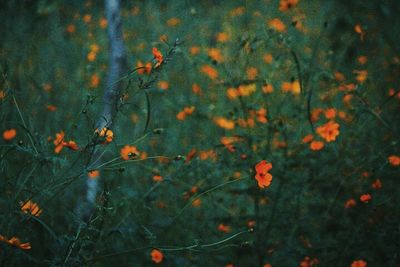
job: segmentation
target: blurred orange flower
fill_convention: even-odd
[[[14,237],[10,238],[12,239],[7,239],[7,238],[1,235],[0,236],[0,241],[4,242],[12,246],[14,246],[24,250],[28,250],[31,249],[31,246],[29,242],[25,243],[21,243],[21,242],[18,238]]]
[[[20,202],[21,207],[21,211],[22,211],[25,213],[29,213],[34,216],[39,217],[42,212],[42,211],[38,205],[38,204],[33,202],[30,200],[24,202]]]
[[[5,130],[3,133],[3,139],[7,141],[9,141],[13,139],[13,137],[14,139],[17,133],[16,130],[12,128],[12,129]]]
[[[137,158],[140,154],[136,147],[135,146],[126,145],[120,150],[120,154],[121,156],[124,160],[128,160],[132,159]]]
[[[214,120],[215,123],[220,127],[227,130],[231,130],[235,128],[235,124],[234,121],[221,117],[215,117]]]
[[[314,151],[318,151],[322,149],[324,146],[324,142],[320,141],[317,141],[315,140],[311,142],[310,145],[310,149]]]
[[[159,67],[162,64],[163,60],[163,56],[161,52],[155,47],[153,47],[152,51],[154,59],[156,60],[155,68]]]
[[[225,233],[229,233],[231,231],[231,227],[227,225],[221,223],[222,224],[219,224],[217,229],[219,229],[217,230]]]
[[[208,76],[211,80],[215,80],[218,76],[218,71],[216,69],[209,65],[203,65],[200,70],[200,71]]]
[[[365,203],[368,203],[372,198],[373,197],[369,194],[364,194],[360,196],[360,200]]]
[[[272,168],[272,164],[267,162],[266,160],[261,160],[255,167],[256,172],[255,179],[257,180],[258,184],[259,187],[262,188],[269,187],[272,181],[272,176],[269,172]]]
[[[99,86],[100,82],[100,77],[95,73],[93,74],[92,75],[90,79],[90,88],[97,88]]]
[[[93,179],[95,179],[99,177],[100,176],[100,172],[97,170],[92,170],[87,173],[88,178]]]
[[[389,163],[393,166],[400,166],[400,157],[396,155],[392,155],[388,157],[388,159]]]
[[[277,31],[282,33],[285,32],[286,32],[286,26],[279,18],[275,18],[273,19],[268,22],[268,26],[273,29]]]
[[[173,27],[179,25],[181,22],[179,18],[174,18],[176,17],[172,18],[168,20],[167,21],[167,25],[171,27]]]
[[[163,260],[164,255],[163,254],[160,250],[154,249],[151,252],[151,258],[154,263],[158,264],[162,262]]]
[[[381,179],[377,179],[371,184],[373,185],[371,185],[373,189],[378,189],[382,188],[382,184],[380,180]]]
[[[280,0],[279,9],[280,11],[284,12],[292,8],[293,7],[294,7],[298,4],[298,0]]]
[[[95,133],[98,133],[99,137],[103,137],[105,138],[104,143],[111,143],[113,139],[114,133],[113,135],[113,131],[105,127],[106,128],[104,128],[99,132],[98,128],[97,130],[96,128]]]
[[[151,72],[152,66],[150,62],[148,62],[144,65],[141,61],[138,61],[136,65],[137,69],[138,67],[137,72],[139,74],[145,74],[143,73],[149,74]]]
[[[367,265],[367,263],[363,260],[357,260],[352,262],[351,267],[366,267]]]
[[[314,138],[315,137],[311,134],[307,134],[309,135],[304,136],[302,140],[302,143],[307,143],[311,142]]]
[[[211,48],[207,49],[208,56],[212,59],[219,63],[220,63],[224,61],[224,58],[222,54],[221,53],[220,49],[216,48]]]

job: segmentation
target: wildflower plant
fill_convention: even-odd
[[[92,1],[23,2],[9,1],[0,7],[0,14],[4,21],[0,36],[4,36],[0,49],[0,132],[0,263],[5,266],[111,266],[312,266],[395,266],[399,265],[398,250],[399,191],[397,184],[400,168],[399,129],[399,56],[396,50],[400,28],[395,2],[274,0],[266,1],[225,1],[216,4],[206,1],[122,2],[117,16],[107,16],[108,7],[115,1],[107,0],[106,5]],[[113,27],[119,31],[118,43],[124,53],[115,53],[111,31]],[[112,60],[121,63],[120,71],[113,72]]]

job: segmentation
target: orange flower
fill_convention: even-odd
[[[314,122],[318,121],[319,118],[321,113],[322,113],[325,111],[321,108],[315,108],[317,109],[313,109],[311,112],[311,118],[312,122]]]
[[[31,246],[29,242],[27,243],[21,243],[21,242],[18,238],[14,237],[8,240],[7,238],[1,235],[0,236],[0,241],[7,243],[12,246],[14,246],[24,250],[28,250],[31,249]]]
[[[100,172],[97,170],[92,170],[88,172],[87,175],[89,179],[95,179],[99,177],[100,176]]]
[[[197,154],[197,150],[194,148],[192,148],[187,155],[185,161],[185,163],[189,163]]]
[[[221,32],[217,34],[216,37],[217,42],[225,42],[229,41],[230,37],[227,33],[223,32]]]
[[[181,23],[180,19],[173,17],[175,18],[172,18],[168,20],[167,21],[167,25],[171,27],[173,27],[179,25]]]
[[[242,138],[238,136],[234,136],[230,137],[221,137],[220,142],[229,150],[227,151],[234,152],[235,150],[235,148],[234,143],[242,141]]]
[[[215,80],[218,76],[218,71],[211,66],[209,65],[203,65],[200,70],[200,71],[208,76],[211,80]]]
[[[134,146],[125,145],[120,151],[120,152],[121,157],[125,160],[128,160],[133,159],[140,155],[140,154],[136,147]]]
[[[207,51],[209,57],[219,63],[223,62],[224,60],[224,58],[222,54],[221,53],[220,49],[216,48],[209,48]]]
[[[192,92],[195,94],[201,95],[202,94],[202,90],[200,86],[197,84],[193,84],[192,87]]]
[[[161,52],[155,47],[153,47],[152,51],[154,59],[156,60],[156,63],[155,68],[156,68],[161,65],[161,64],[163,61],[163,56]]]
[[[367,263],[363,260],[357,260],[352,262],[351,267],[366,267],[367,265]]]
[[[377,179],[371,184],[373,185],[371,185],[373,189],[378,189],[382,188],[382,184],[380,180],[381,179]]]
[[[280,1],[279,10],[283,12],[284,12],[290,9],[298,4],[298,0],[282,0]]]
[[[191,107],[186,107],[181,111],[176,115],[178,116],[176,116],[178,120],[184,120],[186,117],[186,115],[190,115],[194,112],[195,108],[194,106],[189,106]]]
[[[101,18],[99,22],[99,26],[103,29],[105,29],[106,28],[108,24],[107,19],[103,18]]]
[[[253,80],[257,77],[258,73],[258,72],[257,68],[253,67],[248,67],[246,70],[247,77],[249,80]]]
[[[75,25],[71,24],[67,26],[66,30],[68,33],[72,33],[75,32],[76,28]]]
[[[260,108],[260,109],[256,111],[257,119],[257,121],[263,124],[267,123],[268,121],[267,116],[266,118],[267,112],[268,111],[264,108]]]
[[[273,58],[272,54],[268,53],[266,54],[264,54],[263,59],[263,61],[267,64],[271,64],[273,60]]]
[[[282,33],[285,32],[286,32],[286,25],[278,18],[274,18],[276,19],[273,19],[268,22],[268,26],[273,29],[277,31]]]
[[[367,78],[368,74],[368,71],[366,70],[354,70],[353,73],[357,74],[356,79],[360,84],[364,83]]]
[[[272,181],[272,175],[269,173],[268,173],[272,168],[272,164],[267,162],[266,160],[261,160],[255,167],[256,172],[255,179],[257,180],[258,184],[259,187],[262,188],[269,187]]]
[[[314,151],[318,151],[322,149],[324,147],[324,143],[321,141],[312,141],[310,144],[310,149]]]
[[[346,201],[345,206],[346,209],[353,207],[356,205],[356,201],[354,199],[350,199]]]
[[[396,155],[392,155],[388,157],[388,159],[389,163],[393,166],[400,166],[400,157]]]
[[[268,94],[273,92],[273,86],[270,84],[266,84],[262,86],[262,89],[263,93]]]
[[[360,196],[360,200],[365,203],[368,203],[372,198],[373,197],[369,194],[364,194]]]
[[[315,137],[311,134],[306,135],[304,138],[303,136],[302,143],[307,143],[311,142],[314,138]]]
[[[56,133],[56,137],[54,141],[53,142],[54,146],[55,145],[54,151],[56,154],[60,153],[63,148],[63,143],[64,137],[65,135],[63,131],[59,132],[61,133]]]
[[[272,265],[268,263],[267,263],[262,267],[272,267]]]
[[[160,175],[154,175],[153,177],[153,181],[156,182],[161,182],[163,179],[164,178]]]
[[[164,255],[163,254],[160,250],[154,249],[151,252],[151,257],[153,262],[157,264],[161,263],[163,260]]]
[[[284,82],[281,84],[281,88],[283,92],[290,92],[295,95],[296,95],[300,94],[301,90],[300,84],[299,81],[296,80],[292,82]]]
[[[354,29],[356,33],[358,33],[360,36],[361,41],[365,41],[364,40],[365,33],[364,33],[362,28],[361,25],[357,24],[358,25],[355,25]]]
[[[325,115],[326,119],[334,119],[336,117],[336,113],[337,113],[335,108],[330,108],[325,110]]]
[[[331,142],[336,140],[336,138],[339,134],[339,129],[340,125],[337,123],[333,121],[330,121],[325,124],[321,126],[317,127],[316,132],[323,138],[328,142]]]
[[[97,130],[96,128],[95,133],[98,133],[99,137],[101,137],[105,138],[104,142],[102,143],[111,143],[113,139],[113,131],[105,127],[106,128],[104,128],[99,132],[98,128]]]
[[[231,130],[234,129],[235,125],[234,121],[221,117],[218,117],[214,118],[214,121],[218,126],[227,130]]]
[[[0,100],[4,99],[6,97],[6,93],[2,90],[0,90]]]
[[[169,86],[169,83],[166,81],[162,81],[164,80],[158,82],[158,87],[163,90],[168,90]]]
[[[190,46],[189,52],[190,50],[190,54],[195,55],[199,54],[200,52],[200,47],[196,46],[192,46],[191,48]]]
[[[47,110],[48,110],[53,112],[57,110],[57,107],[53,105],[48,105],[46,106]]]
[[[136,65],[138,74],[145,74],[143,73],[149,74],[151,72],[152,66],[150,62],[148,62],[144,65],[141,61],[138,61]]]
[[[9,130],[5,130],[3,133],[3,139],[7,141],[12,140],[14,137],[15,139],[16,133],[17,133],[15,129],[7,129]]]
[[[195,199],[192,203],[192,206],[195,207],[200,207],[202,203],[201,199],[199,198]]]
[[[42,211],[38,205],[30,200],[29,200],[25,202],[20,202],[21,207],[21,211],[22,211],[25,213],[29,213],[34,216],[39,217],[42,212]]]
[[[63,147],[67,147],[72,150],[77,151],[79,148],[76,143],[75,141],[70,141],[66,142],[62,142],[62,145]]]
[[[97,88],[99,86],[100,82],[100,77],[95,73],[91,76],[90,81],[90,88]]]
[[[219,224],[217,229],[219,229],[217,230],[225,233],[229,233],[231,231],[231,227],[227,225],[221,223],[222,224]]]

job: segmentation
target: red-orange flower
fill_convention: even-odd
[[[388,159],[389,163],[393,166],[400,166],[400,157],[396,155],[392,155],[388,157]]]
[[[345,206],[346,209],[353,207],[356,205],[356,201],[354,199],[350,199],[346,201]]]
[[[113,131],[105,127],[106,128],[103,128],[100,132],[97,128],[95,131],[96,134],[97,132],[99,136],[105,138],[104,142],[102,143],[108,143],[112,142],[113,138]]]
[[[125,160],[133,159],[139,156],[140,154],[136,147],[134,146],[125,145],[120,151],[120,153],[121,157]]]
[[[231,231],[231,227],[228,225],[226,225],[222,223],[220,224],[219,224],[217,229],[219,229],[217,230],[225,233],[229,233]]]
[[[372,184],[372,188],[377,189],[378,189],[382,188],[382,184],[380,180],[381,179],[376,179]]]
[[[154,249],[151,252],[151,257],[153,262],[158,264],[162,262],[163,260],[164,255],[163,254],[160,250]]]
[[[315,141],[311,141],[310,145],[310,149],[314,151],[318,151],[322,149],[323,149],[324,146],[324,142],[320,141],[319,141],[313,140]]]
[[[14,129],[8,129],[9,130],[5,130],[3,133],[3,139],[7,141],[12,140],[14,137],[15,139],[16,134],[16,130]]]
[[[259,188],[269,187],[272,181],[272,175],[269,173],[268,173],[272,168],[272,164],[267,162],[266,160],[261,160],[255,167],[256,172],[255,179],[257,180]]]
[[[366,267],[367,265],[367,263],[363,260],[357,260],[352,262],[351,267]]]
[[[97,170],[92,170],[88,172],[87,175],[89,179],[95,179],[99,177],[100,176],[100,172]]]
[[[21,208],[21,210],[25,213],[29,213],[34,216],[39,217],[42,212],[42,211],[38,205],[30,200],[25,202],[20,202]]]
[[[200,71],[208,76],[211,80],[215,80],[218,76],[218,71],[216,69],[209,65],[203,65],[200,70]]]
[[[54,151],[56,154],[60,153],[63,147],[63,143],[64,137],[65,135],[63,131],[59,132],[61,133],[56,133],[56,137],[54,141],[53,142],[54,146],[55,145]]]
[[[368,203],[372,198],[373,197],[369,194],[364,194],[360,196],[360,200],[365,203]]]
[[[14,237],[10,238],[12,239],[7,239],[7,238],[1,235],[0,236],[0,241],[7,243],[12,246],[14,246],[24,250],[28,250],[31,249],[31,246],[29,242],[25,243],[22,243],[18,238]]]
[[[325,124],[321,126],[317,127],[316,132],[323,138],[328,142],[331,142],[336,140],[336,138],[339,134],[339,129],[340,125],[337,123],[333,121],[330,121]]]
[[[156,63],[155,68],[156,68],[161,65],[161,64],[163,61],[163,56],[162,54],[157,48],[153,47],[152,51],[154,58],[156,61]]]

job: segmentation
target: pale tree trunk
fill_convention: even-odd
[[[123,71],[126,66],[126,57],[122,31],[122,23],[120,13],[120,0],[105,0],[105,10],[108,23],[109,56],[109,65],[108,76],[103,99],[104,104],[102,113],[98,120],[97,128],[100,132],[104,128],[110,129],[112,126],[118,110],[118,105],[121,94],[121,89],[122,85],[120,80],[123,75]],[[84,205],[81,205],[80,212],[81,218],[88,218],[94,205],[99,189],[99,182],[100,176],[95,179],[87,179],[86,199]],[[92,156],[91,169],[94,169],[102,163],[101,154],[97,146]]]

